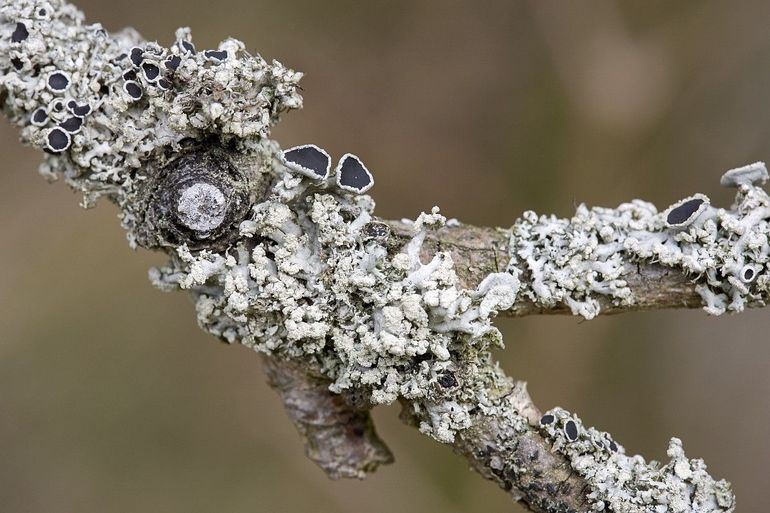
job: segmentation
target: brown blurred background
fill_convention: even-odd
[[[169,44],[176,26],[190,25],[198,48],[212,47],[228,35],[244,40],[249,48],[305,72],[305,111],[288,115],[274,135],[285,146],[314,141],[338,156],[349,150],[361,155],[378,180],[373,193],[383,217],[413,217],[436,204],[448,215],[476,224],[508,225],[526,209],[570,215],[579,202],[609,207],[638,196],[664,207],[694,191],[704,192],[718,205],[728,205],[733,194],[717,185],[723,170],[770,157],[770,33],[770,2],[752,1],[609,2],[272,0],[79,1],[89,18],[113,30],[132,24],[148,38]],[[192,305],[184,294],[162,294],[147,283],[147,267],[163,261],[161,255],[129,251],[110,204],[85,212],[64,184],[47,185],[35,172],[41,154],[18,145],[14,129],[0,122],[0,269],[0,512],[43,512],[418,512],[521,511],[500,490],[478,478],[449,450],[397,422],[397,407],[379,409],[375,416],[398,461],[364,482],[331,482],[303,456],[300,441],[265,382],[256,356],[243,348],[221,345],[196,328]],[[511,375],[527,380],[533,397],[544,410],[558,404],[578,412],[585,422],[613,433],[632,452],[663,459],[669,435],[682,437],[690,457],[703,457],[714,474],[732,480],[742,512],[770,511],[768,476],[770,428],[770,312],[760,310],[714,319],[698,311],[637,313],[585,322],[572,318],[531,318],[500,321],[508,347],[497,354]]]

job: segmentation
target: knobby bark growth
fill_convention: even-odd
[[[383,220],[375,217],[367,169],[352,156],[331,170],[329,155],[298,165],[299,150],[283,152],[268,134],[283,112],[302,107],[297,84],[302,74],[247,52],[242,42],[229,38],[212,50],[196,50],[189,29],[179,29],[171,48],[145,41],[131,28],[112,35],[62,0],[4,0],[0,14],[0,102],[7,117],[20,128],[22,141],[47,152],[41,172],[49,178],[61,178],[83,193],[86,207],[103,197],[118,204],[130,244],[166,252],[170,262],[149,272],[154,284],[164,290],[187,290],[194,296],[200,327],[229,343],[243,343],[261,354],[268,377],[305,442],[307,455],[331,477],[363,477],[394,458],[376,433],[369,412],[376,405],[400,401],[403,421],[467,458],[472,467],[536,512],[730,512],[736,505],[728,482],[713,480],[702,461],[686,458],[680,440],[671,439],[666,465],[629,455],[608,433],[583,425],[577,416],[560,408],[540,413],[523,384],[506,376],[490,355],[502,338],[491,322],[496,315],[568,313],[586,318],[638,309],[700,307],[714,315],[764,305],[770,291],[770,199],[761,187],[768,175],[761,162],[727,172],[721,182],[737,189],[731,208],[716,208],[700,193],[662,210],[638,199],[613,209],[580,207],[570,220],[527,212],[508,229],[480,228],[445,219],[437,208],[412,222]]]

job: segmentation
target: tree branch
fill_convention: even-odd
[[[241,42],[228,38],[216,50],[196,51],[188,29],[180,29],[171,48],[145,41],[131,29],[110,35],[99,25],[86,25],[81,13],[62,0],[5,0],[0,9],[0,101],[4,113],[20,128],[22,140],[48,153],[41,170],[49,178],[61,177],[82,193],[87,207],[103,196],[117,204],[131,245],[167,252],[169,264],[150,271],[152,282],[163,290],[187,290],[194,296],[200,327],[224,341],[246,345],[264,356],[266,373],[306,443],[308,455],[332,477],[361,477],[392,457],[375,432],[368,411],[374,405],[401,402],[403,420],[466,457],[477,471],[538,512],[732,512],[735,502],[728,483],[711,478],[702,461],[686,459],[679,440],[671,440],[665,466],[630,455],[608,434],[583,425],[578,417],[557,407],[541,415],[520,383],[507,378],[490,356],[502,337],[492,323],[497,314],[569,313],[587,318],[630,310],[700,306],[713,315],[765,304],[770,293],[770,198],[758,185],[768,178],[762,163],[727,172],[722,184],[738,188],[731,208],[714,208],[703,194],[686,198],[663,211],[637,199],[613,209],[580,207],[570,220],[526,212],[510,229],[475,228],[446,220],[436,208],[408,223],[377,220],[371,198],[343,180],[344,166],[310,169],[289,160],[268,134],[283,112],[301,107],[297,83],[302,74],[248,53]]]
[[[317,464],[333,479],[346,478],[363,479],[367,474],[375,471],[379,465],[392,463],[394,457],[377,435],[366,405],[354,405],[352,398],[328,391],[329,382],[321,377],[310,376],[305,369],[286,361],[263,356],[264,367],[270,385],[280,396],[287,413],[305,442],[306,455]]]
[[[465,288],[474,289],[491,273],[504,272],[511,258],[510,245],[512,234],[510,229],[479,227],[459,223],[444,227],[428,234],[420,256],[426,261],[438,251],[447,251],[453,259],[461,285]],[[606,315],[639,310],[682,308],[699,308],[703,306],[702,298],[697,293],[695,280],[682,273],[660,264],[641,261],[625,263],[622,273],[630,289],[634,291],[635,302],[630,305],[615,305],[610,298],[598,297],[601,314]],[[544,314],[572,314],[568,306],[562,302],[548,307],[522,297],[510,309],[501,313],[513,316]],[[394,245],[405,246],[414,234],[410,224],[399,221],[383,221],[391,228],[397,240]]]

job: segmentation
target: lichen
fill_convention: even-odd
[[[302,99],[298,92],[299,73],[245,51],[244,44],[234,38],[221,42],[218,48],[227,57],[214,60],[193,48],[190,29],[182,28],[176,31],[174,44],[169,47],[145,41],[131,28],[111,35],[99,24],[86,24],[80,11],[62,0],[16,0],[3,2],[0,8],[0,87],[4,95],[3,109],[9,119],[20,127],[22,141],[52,153],[40,169],[43,174],[52,178],[62,176],[75,188],[84,193],[84,203],[90,206],[101,196],[107,196],[121,206],[124,226],[131,232],[136,224],[130,203],[143,179],[142,170],[150,160],[158,165],[196,141],[210,141],[245,152],[253,151],[268,135],[271,127],[283,112],[301,107]],[[73,117],[82,119],[78,133],[68,133],[70,140],[64,149],[52,151],[48,143],[49,134],[62,132],[61,124]],[[63,90],[53,90],[48,78],[55,73],[65,74],[69,82]],[[32,113],[43,108],[48,118],[43,122],[33,122]],[[28,33],[25,38],[12,37],[20,22]],[[74,105],[88,108],[89,112],[78,117]],[[135,98],[125,84],[138,87],[139,97]]]
[[[327,154],[321,171],[290,163],[268,133],[283,112],[302,106],[297,84],[301,74],[246,52],[241,42],[228,38],[214,51],[195,52],[188,29],[179,29],[170,48],[144,41],[132,30],[109,35],[100,25],[86,25],[81,13],[63,1],[15,0],[0,7],[0,95],[4,112],[21,128],[22,140],[50,152],[41,170],[48,177],[62,176],[84,195],[87,206],[103,195],[117,203],[131,244],[166,250],[170,262],[149,272],[152,283],[164,290],[188,290],[194,298],[200,327],[228,343],[239,343],[265,354],[299,361],[328,378],[333,392],[356,392],[372,405],[404,400],[421,431],[447,444],[472,427],[474,414],[496,419],[517,434],[531,429],[524,414],[511,409],[501,391],[507,384],[491,362],[490,350],[503,345],[492,318],[526,300],[546,309],[563,304],[586,319],[600,314],[603,299],[620,306],[634,304],[636,297],[627,279],[636,264],[657,263],[677,269],[696,282],[707,312],[717,314],[764,302],[770,292],[769,197],[756,183],[768,177],[763,165],[731,171],[722,182],[739,190],[731,209],[716,209],[702,194],[687,198],[660,213],[651,203],[636,200],[613,209],[580,207],[570,220],[527,212],[510,228],[509,263],[503,271],[491,273],[475,287],[463,287],[450,251],[426,249],[426,236],[446,225],[459,226],[435,208],[409,223],[413,234],[405,244],[396,244],[387,224],[374,217],[374,201],[365,193],[374,179],[360,160],[348,153],[331,172]],[[638,512],[732,511],[733,499],[727,484],[710,479],[701,461],[685,459],[680,442],[672,440],[667,466],[629,456],[606,434],[583,426],[577,417],[557,408],[551,422],[538,427],[590,485],[593,511]],[[493,471],[510,465],[494,455]],[[500,442],[513,451],[513,439]],[[527,468],[512,463],[516,474]]]
[[[729,209],[713,207],[705,195],[699,194],[681,200],[660,213],[652,203],[637,200],[623,204],[614,209],[579,206],[571,220],[527,212],[514,224],[510,241],[511,267],[520,269],[527,276],[520,295],[545,308],[551,308],[560,303],[566,304],[574,314],[590,319],[600,313],[600,296],[619,306],[633,306],[636,297],[624,277],[633,271],[636,263],[657,263],[679,270],[695,282],[707,313],[717,315],[727,312],[741,312],[748,304],[763,305],[770,293],[770,275],[767,271],[770,254],[768,239],[770,232],[770,199],[764,190],[751,182],[738,183],[735,203]],[[763,162],[745,167],[752,170],[764,169]],[[681,209],[691,209],[683,219]]]
[[[198,320],[205,330],[230,342],[239,342],[258,351],[294,358],[316,358],[333,382],[331,389],[340,392],[351,389],[369,389],[372,404],[389,403],[399,398],[414,400],[424,399],[435,425],[421,428],[446,442],[452,439],[451,427],[462,428],[463,406],[438,401],[431,391],[450,362],[476,358],[501,341],[499,331],[490,324],[497,311],[512,307],[520,284],[514,273],[492,274],[473,291],[460,288],[450,254],[438,251],[427,263],[420,260],[421,247],[427,232],[444,225],[445,219],[435,207],[430,214],[421,214],[413,225],[415,235],[404,251],[390,255],[380,240],[363,241],[361,233],[374,205],[369,197],[344,194],[309,193],[302,202],[306,209],[291,208],[274,198],[255,206],[253,218],[244,222],[245,240],[237,244],[230,256],[201,252],[193,255],[184,245],[178,249],[178,258],[166,267],[153,271],[153,280],[166,290],[175,286],[193,291],[197,299]]]
[[[706,471],[706,466],[701,459],[688,459],[685,455],[681,441],[675,437],[670,440],[667,453],[670,460],[665,466],[655,461],[646,462],[640,455],[630,456],[626,455],[623,447],[616,443],[608,433],[584,426],[578,417],[560,408],[556,408],[546,413],[541,420],[540,429],[553,443],[553,449],[567,456],[573,470],[584,478],[592,488],[587,497],[591,502],[592,511],[610,511],[614,513],[675,513],[732,511],[736,505],[729,483],[723,480],[716,481]],[[571,439],[565,427],[571,422],[577,427],[577,438]]]

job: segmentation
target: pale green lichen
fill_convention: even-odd
[[[510,266],[522,269],[528,276],[520,295],[548,309],[563,302],[577,315],[590,319],[601,313],[598,297],[608,298],[617,306],[632,306],[635,300],[633,292],[628,286],[625,276],[630,270],[629,263],[658,263],[681,270],[695,282],[707,313],[718,315],[727,311],[740,312],[749,304],[763,304],[770,293],[770,275],[767,271],[770,260],[770,222],[770,199],[764,190],[750,182],[739,183],[735,202],[730,209],[712,207],[705,195],[699,194],[684,199],[661,213],[650,203],[636,200],[613,209],[579,207],[572,219],[563,219],[526,212],[512,228],[510,251],[513,256]],[[674,210],[693,200],[698,206],[684,222],[671,223]],[[764,164],[758,163],[745,167],[751,171],[764,170]],[[730,171],[734,174],[744,168]]]
[[[667,454],[671,459],[665,466],[655,461],[646,462],[641,456],[627,456],[623,448],[614,441],[609,434],[590,427],[584,427],[578,417],[560,408],[556,408],[546,413],[541,422],[541,429],[553,442],[553,449],[567,456],[573,470],[584,478],[591,488],[588,498],[591,502],[592,511],[610,511],[614,513],[700,513],[734,511],[735,501],[729,483],[723,480],[716,481],[706,471],[706,464],[700,459],[689,459],[685,456],[680,439],[672,438],[669,444]],[[566,433],[567,422],[573,422],[577,430],[577,439],[571,439]]]
[[[245,52],[242,43],[229,38],[218,47],[228,54],[224,61],[189,52],[190,30],[180,29],[171,48],[144,41],[132,30],[110,35],[97,25],[85,25],[81,13],[61,0],[4,2],[0,11],[0,89],[5,113],[21,128],[23,140],[42,148],[52,128],[74,114],[66,110],[69,100],[92,107],[68,148],[48,157],[42,171],[48,176],[62,176],[85,195],[87,204],[104,194],[118,204],[132,244],[140,213],[135,211],[134,199],[148,179],[147,169],[159,169],[170,158],[193,144],[222,147],[258,159],[266,188],[250,207],[224,251],[196,250],[185,244],[168,247],[170,263],[149,273],[154,284],[164,290],[184,289],[193,293],[200,327],[228,342],[240,343],[264,353],[305,362],[331,380],[331,391],[359,393],[374,405],[405,399],[422,432],[448,444],[472,425],[472,415],[488,415],[517,433],[531,429],[522,413],[514,411],[496,391],[507,384],[490,363],[490,348],[502,346],[500,333],[491,323],[495,315],[525,300],[547,309],[565,303],[574,313],[591,319],[601,311],[600,296],[618,305],[633,305],[635,297],[626,279],[628,264],[657,262],[681,270],[697,281],[708,312],[716,314],[764,301],[770,291],[769,257],[770,198],[754,183],[764,177],[762,165],[729,174],[725,183],[739,187],[732,209],[715,209],[704,200],[693,217],[673,224],[651,204],[637,200],[614,209],[580,207],[573,218],[564,220],[528,212],[511,228],[509,264],[505,272],[492,273],[475,288],[462,287],[450,252],[439,250],[425,258],[425,236],[448,223],[436,207],[411,223],[412,239],[401,248],[390,247],[386,228],[373,217],[374,201],[338,187],[333,176],[320,184],[282,165],[280,147],[267,136],[281,112],[302,106],[296,85],[300,74]],[[699,460],[686,460],[677,440],[670,447],[671,464],[662,466],[609,450],[609,436],[581,426],[578,440],[566,441],[562,424],[575,416],[555,409],[557,422],[541,429],[591,486],[592,511],[671,513],[733,511],[733,498],[725,482],[713,482]],[[175,206],[205,233],[221,221],[203,215],[198,201]],[[150,65],[157,65],[173,87],[161,88],[130,60],[133,46]],[[66,91],[54,94],[46,85],[46,76],[54,70],[66,72],[71,82]],[[139,82],[144,94],[134,101],[123,87],[127,79]],[[38,108],[46,109],[47,123],[32,123],[31,117]],[[12,36],[22,22],[29,36],[14,43]],[[180,58],[176,71],[164,67],[170,57]],[[489,464],[502,470],[510,463],[498,460]]]

